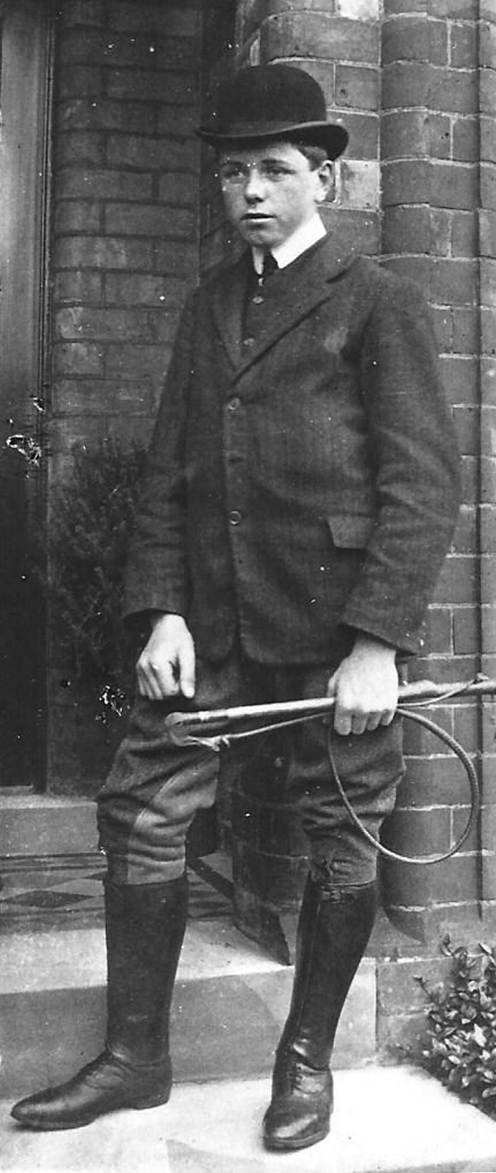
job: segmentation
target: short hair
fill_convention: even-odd
[[[305,143],[294,139],[290,139],[291,144],[299,150],[305,157],[308,160],[311,171],[317,169],[328,161],[328,155],[326,150],[322,147],[318,145]]]
[[[324,164],[328,159],[327,151],[319,145],[307,143],[287,136],[281,135],[280,142],[287,142],[300,151],[308,161],[311,170],[315,170]],[[227,141],[222,145],[217,145],[215,151],[216,159],[219,160],[221,156],[227,152],[236,150],[236,147],[241,150],[250,148],[255,149],[262,145],[266,145],[267,139],[262,143],[257,139],[250,140],[246,139],[241,144],[233,140]]]

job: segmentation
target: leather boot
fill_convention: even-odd
[[[276,1053],[271,1102],[264,1119],[264,1144],[269,1149],[290,1151],[303,1148],[322,1140],[329,1131],[332,1108],[332,1077],[329,1066],[337,1025],[349,988],[370,936],[376,913],[376,884],[344,889],[329,888],[308,877],[298,926],[294,984],[290,1012]]]
[[[106,881],[106,922],[108,985],[107,994],[108,1026],[105,1050],[68,1082],[22,1100],[13,1107],[11,1115],[25,1126],[40,1130],[56,1130],[80,1127],[89,1123],[101,1114],[120,1108],[147,1108],[166,1102],[169,1098],[172,1080],[169,1052],[169,1015],[175,976],[185,929],[187,906],[187,877],[164,884],[121,886]]]

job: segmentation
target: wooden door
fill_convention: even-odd
[[[43,672],[43,620],[40,592],[34,567],[39,554],[35,548],[42,524],[44,495],[43,442],[44,393],[43,389],[46,250],[45,246],[50,58],[50,5],[42,0],[0,0],[0,609],[0,786],[42,786]]]

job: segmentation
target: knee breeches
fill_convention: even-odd
[[[98,817],[101,847],[107,854],[110,872],[116,882],[132,884],[152,883],[175,878],[184,871],[186,834],[197,811],[215,804],[222,754],[197,746],[176,746],[171,740],[164,720],[168,713],[186,707],[183,697],[160,703],[138,698],[130,718],[127,733],[116,755],[110,774],[98,797]],[[287,730],[285,756],[287,800],[295,809],[307,838],[309,856],[315,870],[329,878],[336,886],[371,882],[375,875],[376,850],[362,837],[344,809],[332,779],[327,753],[327,728],[322,720],[313,720]],[[334,752],[339,773],[354,807],[369,831],[377,838],[383,820],[394,806],[396,787],[403,773],[401,721],[395,720],[391,726],[360,735],[334,738]],[[217,666],[198,664],[194,708],[210,708],[324,696],[333,666],[275,667],[250,663],[235,655],[226,663]],[[254,749],[253,738],[224,753],[235,754],[241,768]]]

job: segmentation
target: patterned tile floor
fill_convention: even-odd
[[[0,892],[0,933],[41,928],[85,927],[103,922],[103,895],[102,882],[105,870],[104,861],[97,855],[80,858],[76,866],[73,857],[39,858],[13,862],[3,876],[3,886]],[[208,857],[203,860],[194,858],[189,861],[188,873],[190,888],[190,918],[195,919],[222,917],[231,910],[231,884],[228,877],[225,860],[218,857]]]

